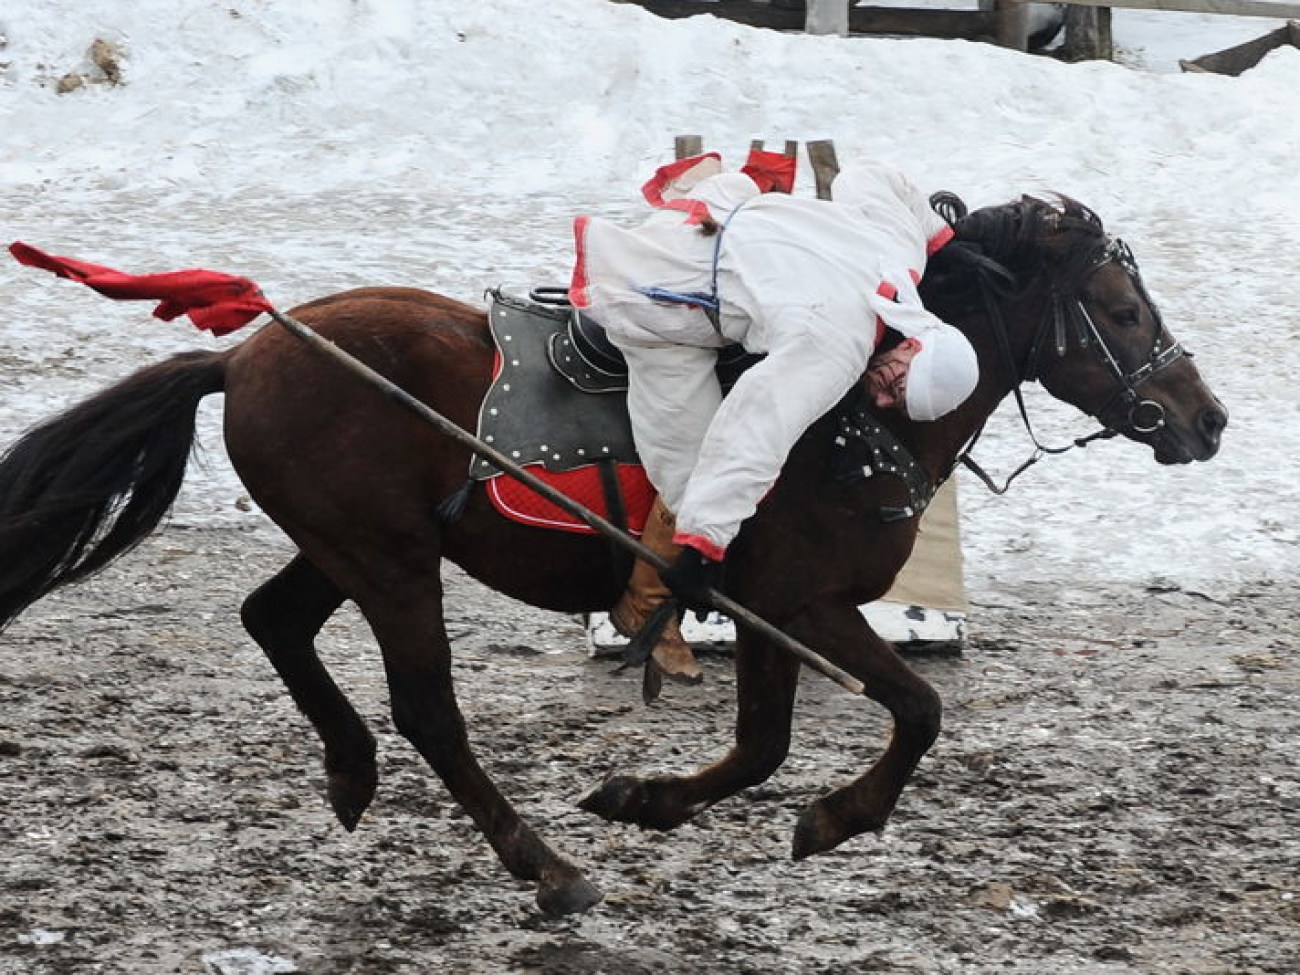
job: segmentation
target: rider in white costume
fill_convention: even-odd
[[[700,569],[723,560],[727,547],[773,484],[797,439],[862,379],[887,327],[908,339],[898,402],[914,420],[932,420],[959,406],[976,386],[977,358],[965,336],[923,308],[916,289],[928,257],[950,240],[954,231],[903,173],[875,162],[859,162],[839,172],[829,201],[765,191],[761,169],[723,173],[718,155],[710,153],[662,167],[642,190],[657,210],[638,227],[624,228],[602,219],[579,217],[575,224],[578,257],[569,298],[601,324],[628,361],[628,407],[638,452],[667,512],[677,513],[672,545],[688,547],[677,563],[686,573],[684,590],[705,581]],[[743,374],[724,400],[714,369],[719,348],[734,343],[767,356]],[[661,544],[663,555],[677,557],[678,549]]]

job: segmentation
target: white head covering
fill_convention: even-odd
[[[950,327],[931,329],[916,337],[922,347],[911,360],[906,383],[905,403],[907,413],[913,420],[924,421],[935,420],[956,408],[971,394],[978,382],[978,361],[972,346],[962,333]]]

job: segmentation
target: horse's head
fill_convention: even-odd
[[[1087,208],[1067,197],[1049,201],[1026,197],[1014,204],[974,211],[958,221],[956,242],[970,247],[1002,268],[1002,301],[1008,313],[990,312],[994,328],[1004,330],[998,354],[1016,382],[1037,378],[1051,394],[1097,418],[1109,430],[1150,446],[1160,463],[1172,464],[1211,459],[1217,451],[1228,414],[1203,381],[1189,354],[1169,332],[1145,288],[1132,253],[1122,241],[1106,234],[1099,219]],[[997,271],[985,270],[985,294],[991,295]]]

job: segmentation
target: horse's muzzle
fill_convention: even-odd
[[[1208,461],[1216,455],[1220,446],[1222,434],[1228,422],[1227,411],[1218,403],[1198,410],[1190,425],[1167,423],[1155,435],[1151,442],[1157,462],[1168,465],[1189,463],[1195,461]]]

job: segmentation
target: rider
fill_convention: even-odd
[[[923,308],[916,287],[928,257],[950,240],[954,232],[903,173],[869,160],[843,169],[833,183],[832,201],[789,196],[791,177],[769,166],[776,154],[754,152],[741,172],[722,172],[719,154],[707,153],[661,167],[642,189],[657,211],[631,230],[584,215],[575,220],[577,259],[569,299],[600,322],[628,362],[628,408],[638,453],[659,496],[641,541],[672,564],[661,579],[640,561],[610,620],[623,635],[633,635],[671,591],[685,607],[702,607],[704,590],[716,582],[728,545],[774,483],[795,441],[864,377],[877,406],[904,408],[911,420],[932,421],[959,406],[973,390],[979,375],[975,353],[963,335]],[[669,676],[698,681],[699,669],[673,620],[652,655]],[[742,375],[724,400],[714,368],[718,349],[734,343],[767,356]],[[867,366],[888,328],[901,333],[905,341]]]

